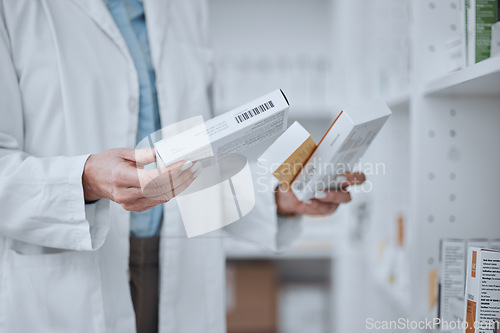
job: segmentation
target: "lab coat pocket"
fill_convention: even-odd
[[[4,313],[5,332],[13,333],[20,332],[54,333],[81,332],[104,332],[104,318],[97,252],[78,252],[68,251],[48,254],[30,255],[21,254],[9,249],[4,267],[0,301],[0,307]]]

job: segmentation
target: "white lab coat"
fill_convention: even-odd
[[[113,202],[103,199],[85,206],[81,181],[84,164],[89,154],[116,147],[134,147],[138,120],[139,90],[137,74],[126,44],[102,0],[0,0],[0,333],[135,332],[135,322],[128,284],[129,213]],[[224,278],[224,256],[221,242],[225,234],[239,235],[275,250],[282,250],[300,233],[300,220],[277,220],[273,192],[257,195],[255,209],[246,217],[220,232],[187,240],[174,199],[165,205],[164,224],[161,237],[160,332],[177,333],[221,333],[225,331]],[[206,5],[203,0],[145,0],[145,6],[152,60],[157,74],[157,86],[162,126],[201,114],[209,118],[209,88],[211,80],[210,52],[207,46]]]

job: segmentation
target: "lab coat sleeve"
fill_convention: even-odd
[[[253,243],[260,246],[275,252],[280,253],[288,250],[301,235],[302,231],[302,217],[296,217],[292,218],[277,216],[275,197],[275,189],[278,184],[274,177],[265,171],[266,170],[255,162],[251,162],[250,164],[254,184],[255,202],[255,206],[252,211],[241,219],[225,227],[225,230],[231,237]]]
[[[90,205],[85,205],[82,183],[82,171],[88,156],[38,158],[22,151],[24,144],[24,124],[21,97],[17,75],[11,57],[9,39],[3,18],[3,10],[0,5],[0,174],[0,236],[42,246],[76,250],[93,250],[101,246],[109,229],[109,219],[98,222],[96,218],[101,210],[107,210],[110,201],[100,200]]]

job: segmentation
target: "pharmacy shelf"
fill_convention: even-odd
[[[467,96],[500,96],[500,57],[496,57],[488,59],[459,71],[449,73],[437,79],[431,81],[426,84],[424,88],[424,94],[430,96],[445,96],[458,95],[462,97]]]
[[[232,240],[225,240],[225,251],[227,259],[236,260],[288,260],[292,260],[301,259],[305,260],[312,259],[332,259],[333,248],[331,240],[313,241],[299,241],[297,245],[289,250],[278,254],[268,250],[259,248],[251,244],[237,241],[230,239]]]
[[[293,250],[286,252],[282,254],[274,254],[267,251],[262,251],[230,251],[226,253],[226,258],[232,260],[301,260],[324,259],[328,260],[332,259],[332,254],[331,250]]]

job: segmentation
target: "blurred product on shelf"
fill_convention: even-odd
[[[279,321],[280,325],[279,330],[280,333],[322,333],[329,332],[328,327],[328,322],[330,307],[329,290],[327,286],[319,283],[299,283],[294,284],[286,284],[280,288],[279,307]]]
[[[462,318],[465,282],[464,278],[465,272],[466,241],[458,239],[441,239],[440,261],[439,294],[439,303],[438,316],[444,321],[453,321]],[[460,305],[458,314],[454,305],[458,302]]]
[[[500,22],[495,23],[497,24],[492,25],[491,49],[490,54],[491,52],[491,57],[500,56]],[[499,16],[500,18],[500,13]]]
[[[374,276],[379,287],[388,297],[390,297],[402,307],[409,308],[408,302],[410,293],[409,276],[408,253],[406,243],[406,223],[405,218],[402,213],[398,213],[395,219],[395,226],[392,239],[383,239],[378,242],[378,255],[376,269]]]
[[[391,0],[379,1],[352,1],[346,2],[335,2],[337,11],[332,21],[334,34],[332,42],[333,46],[332,61],[334,67],[332,84],[333,88],[332,92],[337,94],[337,104],[346,105],[357,103],[361,97],[362,99],[382,97],[388,100],[401,95],[410,88],[412,64],[410,34],[411,11],[412,7],[410,1]],[[355,23],[351,18],[356,17]]]
[[[429,310],[433,310],[438,302],[438,292],[437,288],[438,282],[438,273],[436,269],[430,269],[428,275],[428,282],[429,286],[428,297],[428,308]]]
[[[405,242],[405,220],[402,214],[399,214],[396,221],[397,225],[396,229],[397,231],[397,235],[396,242],[399,247],[403,247]]]
[[[466,48],[464,34],[456,33],[449,37],[446,42],[445,47],[447,57],[446,62],[448,71],[454,71],[462,69],[466,67]]]
[[[227,327],[228,333],[277,333],[277,316],[278,288],[277,271],[275,266],[272,262],[266,261],[245,261],[243,262],[229,262],[226,269],[227,281],[226,291],[227,307]]]
[[[445,321],[449,322],[463,319],[463,315],[465,288],[465,274],[467,262],[467,252],[471,247],[488,248],[495,250],[500,250],[500,239],[442,239],[440,243],[440,251],[439,288],[438,317]]]
[[[467,52],[467,64],[472,65],[490,57],[490,53],[492,32],[492,27],[498,20],[498,0],[464,0],[467,6],[465,14],[466,16],[465,20],[467,28],[466,44]]]
[[[327,110],[332,106],[330,81],[331,73],[330,61],[326,57],[301,55],[299,56],[270,56],[252,57],[244,56],[223,57],[215,63],[216,72],[215,105],[217,110],[226,110],[240,104],[242,100],[247,100],[267,90],[273,90],[281,86],[290,98],[290,102],[295,107],[303,110],[318,109]]]
[[[468,248],[466,291],[465,289],[465,294],[467,301],[465,306],[464,317],[467,323],[466,333],[485,332],[498,332],[497,321],[500,317],[500,251],[475,247]]]
[[[450,25],[450,35],[446,38],[444,46],[444,61],[447,71],[454,71],[459,70],[494,56],[498,53],[497,49],[500,49],[500,42],[498,39],[498,28],[494,31],[494,25],[498,26],[498,0],[459,0],[457,4],[452,3],[453,8],[458,7],[458,20]]]

